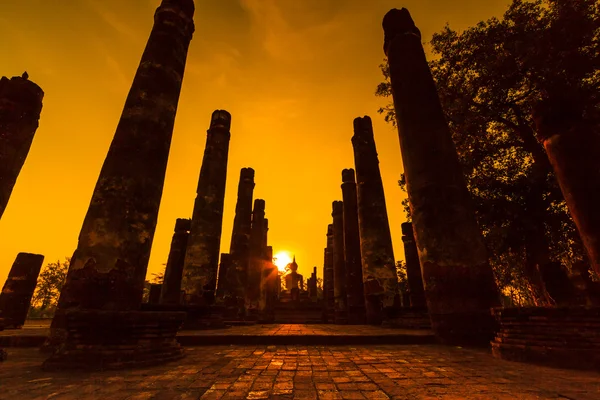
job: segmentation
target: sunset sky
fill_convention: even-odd
[[[212,110],[227,109],[232,115],[231,136],[221,251],[229,250],[240,168],[255,168],[255,198],[266,199],[266,216],[269,220],[269,241],[275,253],[284,250],[296,255],[300,273],[308,276],[316,264],[321,277],[327,225],[331,220],[331,202],[341,199],[341,169],[354,167],[351,141],[354,117],[370,115],[373,119],[396,260],[404,259],[400,225],[405,220],[401,202],[405,195],[397,185],[402,168],[397,132],[376,111],[384,101],[373,94],[382,77],[378,66],[383,60],[381,19],[390,8],[408,7],[426,42],[447,23],[454,29],[463,29],[491,16],[501,16],[510,0],[196,0],[196,31],[191,43],[175,125],[163,196],[147,275],[162,272],[167,259],[175,218],[190,218]],[[18,252],[43,253],[47,262],[72,256],[92,192],[153,23],[153,13],[161,0],[0,0],[0,75],[15,76],[26,72],[46,92],[38,131],[0,224],[0,285],[4,281]]]

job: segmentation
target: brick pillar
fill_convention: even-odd
[[[406,9],[398,10],[394,9],[387,14],[383,21],[385,36],[384,50],[388,58],[394,105],[396,112],[401,150],[413,222],[414,233],[418,249],[426,296],[433,329],[440,338],[447,342],[488,342],[493,336],[494,323],[490,313],[490,307],[499,306],[499,296],[487,255],[482,236],[477,223],[472,203],[425,55],[419,32]]]
[[[342,174],[343,214],[344,230],[344,251],[346,266],[346,274],[348,305],[348,323],[353,324],[362,324],[366,322],[366,316],[361,255],[360,248],[360,241],[357,199],[357,192],[355,178],[355,174],[353,169],[343,169]]]
[[[235,296],[239,309],[244,309],[245,289],[247,281],[249,258],[249,252],[252,218],[253,192],[255,185],[254,181],[255,171],[251,168],[241,168],[240,177],[238,188],[237,200],[230,249],[232,267],[228,272],[228,281],[231,286],[231,295]]]
[[[327,246],[324,251],[325,255],[324,262],[324,306],[326,314],[329,317],[333,316],[335,308],[334,287],[333,245],[333,224],[329,224],[327,231]]]
[[[44,93],[38,85],[28,80],[28,76],[26,72],[20,77],[13,77],[9,79],[3,76],[0,80],[0,219],[6,207],[20,171],[26,159],[39,123]]]
[[[334,290],[335,312],[335,323],[347,323],[347,302],[346,279],[346,268],[344,254],[344,237],[343,214],[343,201],[334,201],[332,205],[333,229],[333,258]]]
[[[151,283],[153,284],[150,284],[149,292],[148,303],[154,305],[159,304],[162,287],[162,284],[157,284]]]
[[[250,242],[250,250],[249,254],[250,258],[247,280],[246,291],[245,306],[247,316],[251,319],[258,318],[260,297],[260,289],[264,259],[264,246],[263,248],[265,229],[264,231],[265,201],[261,199],[255,199],[254,204]]]
[[[427,306],[425,296],[422,277],[420,264],[418,256],[418,250],[415,242],[412,223],[401,223],[402,236],[402,240],[404,244],[406,268],[407,279],[408,283],[408,292],[411,307],[422,308],[426,309]]]
[[[192,217],[192,224],[185,259],[182,287],[186,292],[190,304],[201,305],[209,305],[213,303],[215,294],[218,266],[227,170],[228,153],[230,136],[231,115],[223,110],[215,110],[212,115],[210,127],[207,132],[207,138]]]
[[[232,267],[232,262],[230,254],[222,253],[221,255],[219,268],[218,273],[218,279],[217,284],[216,295],[217,299],[223,299],[225,295],[231,293],[230,287],[230,283],[227,278]]]
[[[175,225],[174,234],[172,239],[171,246],[165,270],[163,283],[161,291],[160,304],[179,304],[181,296],[181,284],[185,255],[189,233],[191,226],[191,219],[177,219]]]
[[[44,259],[43,255],[24,253],[19,253],[16,257],[0,295],[0,319],[4,319],[3,325],[7,328],[11,327],[15,328],[19,328],[24,325],[33,295],[36,287],[37,281]]]
[[[354,119],[354,134],[352,141],[354,150],[355,166],[357,182],[357,199],[359,222],[360,242],[363,273],[363,282],[367,320],[369,324],[380,324],[385,320],[393,318],[400,305],[398,282],[382,180],[380,172],[371,119],[366,116]]]

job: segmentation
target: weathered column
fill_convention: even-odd
[[[159,304],[160,300],[160,296],[162,288],[162,284],[158,284],[152,283],[150,286],[149,290],[148,303],[154,305]]]
[[[405,257],[408,288],[408,293],[410,301],[410,306],[413,307],[426,309],[427,307],[420,264],[418,255],[418,251],[414,237],[413,228],[412,223],[407,222],[401,224],[402,236],[402,240],[404,244]]]
[[[44,259],[43,255],[24,253],[19,253],[16,257],[0,295],[0,319],[4,319],[3,324],[5,328],[19,328],[24,325],[33,295],[36,287],[37,281]]]
[[[254,202],[254,206],[252,220],[252,226],[250,239],[249,264],[246,289],[245,302],[246,313],[249,318],[257,318],[259,310],[260,289],[264,259],[263,247],[264,237],[264,229],[265,201],[257,198]]]
[[[241,168],[234,222],[230,247],[230,252],[232,267],[229,271],[228,276],[228,281],[231,286],[232,294],[235,294],[238,302],[243,307],[245,292],[245,288],[248,272],[249,252],[252,218],[253,192],[255,186],[254,179],[255,173],[252,168]]]
[[[272,263],[273,255],[273,251],[272,246],[266,246],[261,283],[261,294],[260,303],[261,319],[266,322],[272,322],[274,319],[274,314],[277,288],[276,288],[278,272],[277,267]]]
[[[334,274],[333,247],[333,224],[329,224],[327,230],[327,246],[325,250],[325,264],[324,279],[327,283],[325,290],[326,307],[327,313],[329,317],[334,317],[335,308],[334,285],[335,285]]]
[[[557,87],[555,91],[537,105],[534,116],[538,138],[543,144],[572,217],[580,235],[588,255],[590,264],[596,273],[600,275],[600,213],[598,209],[600,202],[600,151],[600,130],[597,125],[584,119],[583,112],[575,95],[570,95],[568,90],[561,91]]]
[[[480,231],[476,221],[472,203],[438,96],[434,81],[430,72],[421,42],[420,34],[406,9],[398,10],[394,9],[385,16],[383,23],[385,34],[384,50],[388,58],[392,91],[396,113],[403,162],[416,242],[418,249],[427,302],[433,329],[440,338],[449,342],[490,341],[494,325],[489,308],[499,305],[499,296]]]
[[[385,320],[393,318],[400,305],[398,282],[382,180],[380,172],[371,119],[366,116],[354,119],[354,134],[352,141],[354,150],[355,166],[357,182],[357,204],[359,220],[360,243],[363,273],[363,283],[367,320],[369,324],[380,324]]]
[[[188,48],[194,29],[193,17],[194,5],[192,0],[163,0],[155,14],[153,28],[125,104],[123,112],[105,160],[88,209],[60,298],[57,312],[53,321],[53,330],[62,328],[66,322],[65,314],[71,310],[85,310],[87,314],[73,311],[73,323],[79,319],[105,332],[97,335],[100,348],[110,347],[110,334],[121,335],[119,324],[151,323],[168,314],[137,313],[115,314],[116,312],[140,309],[144,284],[162,193],[173,128],[183,77]],[[67,353],[57,353],[55,358],[46,362],[48,367],[69,367],[78,350],[70,353],[69,347],[78,348],[75,338],[73,343],[63,349]],[[109,358],[93,357],[82,367],[91,368],[99,363],[105,368],[115,360]],[[123,361],[128,357],[134,358],[144,349],[145,345],[115,363],[114,367],[127,364]],[[179,346],[173,341],[160,343],[174,353],[163,360],[175,357],[173,346]],[[185,318],[183,313],[169,313],[174,318]],[[104,316],[115,323],[105,324]],[[102,310],[102,312],[87,312],[89,310]],[[160,351],[156,351],[156,357],[160,357]]]
[[[216,295],[217,299],[223,299],[225,296],[230,294],[231,290],[229,282],[227,278],[228,277],[230,268],[232,268],[231,255],[226,253],[222,253],[218,273],[218,279],[217,284]]]
[[[210,127],[207,132],[207,138],[192,217],[192,223],[185,258],[182,284],[191,305],[211,305],[214,301],[218,267],[226,182],[231,116],[226,110],[215,110],[212,115]]]
[[[344,236],[344,253],[346,265],[346,274],[348,305],[348,323],[353,324],[363,324],[366,320],[365,301],[363,283],[362,263],[361,259],[359,226],[357,202],[357,192],[355,178],[355,174],[353,169],[343,169],[342,174],[343,214]]]
[[[177,219],[175,225],[174,234],[172,239],[171,246],[165,270],[163,283],[161,291],[160,304],[180,304],[181,292],[181,284],[185,255],[189,233],[191,226],[191,219]]]
[[[30,149],[36,131],[38,127],[44,93],[38,85],[28,80],[28,76],[26,72],[20,77],[13,77],[9,79],[3,76],[0,80],[0,219],[6,207],[16,181]]]
[[[334,201],[332,204],[333,230],[333,260],[334,288],[335,310],[335,323],[347,323],[347,302],[346,279],[346,268],[344,256],[344,241],[343,210],[343,201]]]

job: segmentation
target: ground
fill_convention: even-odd
[[[600,399],[600,373],[562,370],[504,361],[492,358],[488,351],[431,345],[376,345],[372,346],[220,346],[186,347],[184,359],[161,366],[134,370],[90,373],[78,372],[44,372],[39,368],[45,356],[33,348],[9,348],[9,359],[0,365],[0,400],[52,399],[60,400],[73,399],[155,400],[180,399],[457,399],[570,399],[585,400]]]

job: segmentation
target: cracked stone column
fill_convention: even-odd
[[[232,267],[231,256],[227,253],[222,253],[220,259],[220,263],[218,272],[218,276],[216,292],[216,299],[223,299],[225,295],[230,293],[230,287],[228,279],[229,271]]]
[[[225,193],[230,132],[231,116],[226,110],[215,110],[212,115],[210,127],[207,132],[207,138],[192,217],[192,223],[186,251],[182,283],[182,289],[186,291],[186,295],[190,304],[195,305],[209,305],[214,303],[222,228],[224,201]]]
[[[232,267],[228,273],[228,281],[231,285],[232,294],[235,294],[238,303],[242,309],[245,296],[245,288],[247,280],[249,259],[249,252],[252,218],[253,192],[255,185],[254,179],[255,171],[251,168],[242,168],[240,174],[235,214],[230,247],[230,252]]]
[[[264,222],[265,218],[265,201],[261,199],[255,199],[254,204],[250,241],[249,264],[247,280],[245,302],[246,314],[250,319],[258,317],[260,297],[260,290],[264,260],[264,247],[263,247],[265,231]]]
[[[276,266],[272,263],[273,255],[273,251],[272,246],[267,246],[266,248],[261,281],[261,296],[260,303],[261,319],[266,322],[272,322],[274,319],[274,314],[277,291],[276,286],[277,282],[278,270]]]
[[[332,204],[333,230],[333,260],[335,312],[335,322],[343,324],[347,322],[347,306],[346,267],[344,255],[344,244],[343,205],[343,201],[334,201]]]
[[[333,317],[335,306],[334,287],[335,283],[334,278],[333,246],[333,224],[329,224],[327,230],[327,246],[325,249],[324,281],[324,291],[325,307],[328,318]]]
[[[0,319],[4,320],[3,324],[5,328],[19,328],[24,325],[33,295],[36,287],[37,281],[44,259],[43,255],[24,253],[19,253],[16,257],[0,295]]]
[[[384,50],[388,58],[394,104],[414,231],[423,277],[426,298],[433,329],[438,337],[449,343],[472,342],[488,342],[493,336],[494,324],[489,308],[500,305],[498,292],[469,194],[422,45],[420,33],[405,8],[391,10],[382,21],[385,34]]]
[[[406,268],[407,279],[410,302],[411,307],[426,309],[427,307],[424,290],[420,264],[418,254],[418,250],[415,242],[412,224],[407,222],[401,224],[402,238],[404,245]]]
[[[51,330],[50,347],[66,338],[68,346],[62,348],[43,364],[48,368],[70,368],[78,353],[88,361],[82,364],[82,368],[124,365],[111,357],[112,352],[102,353],[104,357],[94,357],[90,346],[79,346],[81,336],[67,336],[67,329],[87,328],[78,332],[105,331],[89,339],[99,346],[98,351],[111,346],[111,335],[120,335],[134,324],[151,324],[161,318],[172,318],[174,334],[184,317],[184,313],[162,313],[148,314],[140,311],[146,274],[161,200],[175,117],[184,74],[188,49],[194,30],[194,4],[192,0],[163,0],[154,15],[154,25],[125,103],[122,115],[98,178],[61,294]],[[137,356],[154,344],[147,343],[122,358],[138,363]],[[181,354],[173,338],[165,348],[172,354],[161,359],[170,359]],[[115,322],[106,325],[106,319]]]
[[[588,255],[590,264],[596,273],[600,275],[600,214],[598,207],[600,200],[600,133],[597,124],[584,120],[583,109],[579,104],[577,95],[571,94],[569,89],[562,90],[558,87],[536,106],[534,117],[538,138],[544,146],[571,215],[574,221]]]
[[[357,181],[357,202],[359,221],[360,242],[363,273],[363,283],[367,320],[369,324],[380,324],[384,321],[394,317],[400,305],[398,282],[384,192],[375,143],[371,118],[366,116],[354,119],[354,134],[352,141],[354,152],[356,177]]]
[[[13,77],[9,79],[3,76],[0,80],[0,219],[7,205],[18,176],[26,159],[39,124],[39,120],[42,108],[44,93],[40,87],[28,79],[26,71],[21,77]]]
[[[181,292],[181,284],[185,255],[189,233],[191,226],[191,219],[177,219],[175,225],[174,234],[172,239],[171,246],[165,270],[163,283],[161,291],[160,304],[171,304],[175,305],[180,304]]]
[[[343,214],[344,236],[344,254],[346,266],[347,297],[348,299],[348,323],[353,324],[363,324],[366,320],[365,301],[364,294],[362,264],[361,259],[359,226],[357,202],[357,193],[354,169],[343,169],[342,174]]]

